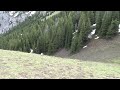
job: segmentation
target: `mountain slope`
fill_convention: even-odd
[[[64,48],[68,50],[73,54],[81,50],[80,54],[76,54],[71,56],[71,58],[73,58],[85,60],[97,60],[97,61],[105,59],[111,59],[114,57],[119,56],[119,52],[120,50],[118,49],[117,49],[119,44],[115,46],[115,45],[111,47],[116,47],[117,51],[118,50],[118,53],[117,53],[111,49],[109,49],[110,47],[111,41],[107,41],[103,39],[110,39],[119,34],[118,29],[119,31],[119,11],[115,12],[111,11],[100,12],[84,11],[56,11],[53,13],[54,12],[49,12],[44,16],[39,13],[38,13],[31,17],[26,19],[25,22],[23,22],[8,32],[0,36],[0,49],[13,50],[17,51],[30,52],[30,50],[33,50],[33,52],[38,54],[43,53],[47,55],[51,55],[58,51],[59,50]],[[93,41],[88,44],[88,47],[92,46],[92,48],[85,48],[84,45],[86,45],[92,39],[94,35],[97,35],[98,40]],[[107,53],[103,52],[107,50]],[[67,55],[63,54],[61,54],[65,56]],[[96,31],[98,32],[100,33],[96,33]],[[97,48],[97,46],[99,47],[101,48]],[[65,53],[68,54],[68,52]],[[110,56],[114,55],[113,56],[113,57]],[[97,17],[96,19],[94,18]],[[104,17],[103,19],[101,18]],[[108,17],[107,19],[105,18]],[[97,21],[95,20],[98,19]]]
[[[3,33],[7,32],[8,30],[22,22],[28,17],[31,16],[37,12],[35,11],[0,11],[0,34]]]
[[[70,59],[66,59],[54,57],[52,57],[44,55],[43,56],[36,54],[30,53],[26,53],[15,51],[0,50],[0,77],[1,79],[6,78],[13,78],[11,79],[18,78],[28,78],[28,79],[32,78],[49,79],[60,79],[64,78],[68,79],[71,78],[69,79],[90,78],[120,78],[120,65],[118,64],[112,64],[96,62],[84,61]]]
[[[47,15],[46,19],[47,17],[47,19],[52,16],[59,13],[59,11],[54,13],[54,11],[0,11],[0,34],[6,33],[7,31],[11,29],[15,26],[16,26],[25,21],[25,19],[32,16],[36,14],[36,13],[43,16]]]
[[[116,58],[118,58],[118,61],[120,61],[120,46],[119,48],[120,44],[120,37],[119,35],[117,36],[112,40],[98,39],[93,39],[89,42],[91,43],[88,43],[86,48],[84,48],[81,50],[79,51],[81,52],[71,55],[70,55],[69,51],[68,51],[64,49],[60,50],[59,52],[55,53],[55,56],[60,57],[67,58],[78,59],[82,60],[95,61],[104,62],[108,62],[112,63],[113,62],[117,62],[113,60]]]

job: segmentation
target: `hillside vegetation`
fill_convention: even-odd
[[[0,50],[0,78],[3,79],[10,79],[8,78],[17,79],[88,79],[86,78],[90,79],[95,78],[95,79],[99,78],[103,79],[110,78],[120,78],[120,65],[118,64],[94,62],[71,59],[66,59],[50,56],[42,55],[44,56],[38,55],[40,54],[26,53],[16,51]],[[113,60],[118,60],[116,59],[115,59]]]
[[[95,39],[93,38],[87,45],[86,43],[86,48],[82,48],[81,51],[72,55],[71,56],[70,51],[65,50],[67,49],[62,49],[55,53],[54,56],[65,58],[77,59],[81,60],[90,61],[94,61],[107,63],[111,63],[118,62],[119,64],[120,60],[120,35],[115,36],[117,37],[113,37],[115,38],[111,40],[99,39]],[[114,60],[115,58],[119,61]]]
[[[0,34],[0,78],[26,78],[55,79],[53,78],[60,79],[67,79],[72,78],[70,79],[89,78],[120,78],[120,35],[120,11],[49,11],[43,12],[38,11],[33,15],[25,19],[25,21],[20,23],[16,26],[12,28],[4,34]],[[68,57],[66,58],[59,58],[61,57]],[[58,55],[60,57],[54,57]]]
[[[50,12],[48,11],[46,15],[43,15],[39,13],[37,13],[32,16],[27,18],[26,20],[10,30],[10,31],[0,36],[0,49],[12,50],[16,50],[26,52],[30,52],[30,49],[33,49],[33,52],[38,54],[43,53],[47,55],[51,55],[58,51],[59,50],[65,48],[65,49],[70,51],[71,54],[73,54],[80,51],[86,44],[90,42],[94,35],[96,35],[98,39],[99,38],[107,39],[111,39],[118,34],[119,29],[120,13],[119,11],[55,11],[57,12],[52,11]]]

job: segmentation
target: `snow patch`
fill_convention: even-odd
[[[77,33],[78,31],[79,30],[74,31]]]
[[[118,32],[120,32],[120,29],[118,29]]]
[[[119,25],[119,30],[120,28],[120,23]]]
[[[44,55],[42,52],[40,55]]]
[[[30,12],[25,12],[25,14],[29,14],[31,12],[29,11]]]
[[[19,14],[19,12],[15,13],[16,14],[12,17],[17,17]]]
[[[74,30],[76,31],[71,34],[74,34],[78,32],[78,31],[79,30]]]
[[[77,33],[75,32],[71,33],[73,34]]]
[[[84,48],[88,47],[87,46],[87,45],[83,47]]]
[[[91,35],[94,35],[96,30],[95,28],[91,33]]]
[[[89,33],[88,38],[90,38],[91,40],[92,36],[91,33],[90,35]]]
[[[92,31],[88,36],[88,38],[92,38],[92,35],[94,35],[96,30],[95,28],[93,31],[92,29]]]
[[[10,11],[9,14],[10,16],[14,16],[12,15],[16,12],[14,11]]]
[[[98,35],[95,39],[99,39]]]
[[[35,11],[31,11],[29,16],[31,16],[37,12]]]
[[[119,26],[118,32],[120,32],[120,23]]]
[[[30,53],[33,53],[33,49],[30,49]]]
[[[94,26],[96,26],[96,24],[91,25]]]

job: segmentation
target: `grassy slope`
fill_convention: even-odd
[[[115,62],[120,63],[120,35],[116,36],[113,40],[97,39],[98,40],[92,39],[87,45],[88,47],[81,50],[79,51],[81,52],[71,55],[69,55],[69,51],[68,51],[64,49],[60,50],[59,52],[55,53],[55,56],[60,57],[75,59],[90,61],[101,62],[111,63]]]
[[[51,79],[68,78],[66,79],[72,78],[70,79],[79,78],[120,78],[120,65],[118,64],[112,63],[114,64],[106,63],[95,62],[87,61],[83,61],[70,59],[66,59],[55,57],[48,56],[44,55],[43,56],[35,54],[19,52],[15,51],[0,50],[0,78],[36,78],[47,79],[45,78]]]

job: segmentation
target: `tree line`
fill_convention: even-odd
[[[62,11],[58,14],[46,20],[46,18],[44,21],[40,20],[44,18],[47,16],[51,13],[55,12],[54,11],[50,12],[48,11],[46,15],[46,16],[41,15],[43,14],[37,13],[31,17],[28,17],[25,21],[14,27],[6,33],[2,35],[0,35],[0,47],[1,49],[12,50],[16,50],[26,52],[30,52],[30,49],[33,49],[34,53],[43,53],[49,55],[53,54],[59,50],[63,48],[67,49],[65,50],[70,50],[71,53],[75,53],[82,49],[83,46],[91,40],[88,37],[88,35],[92,30],[91,26],[96,23],[96,30],[95,34],[100,36],[102,38],[106,39],[110,39],[117,35],[118,31],[118,27],[120,19],[120,12],[118,11]]]

